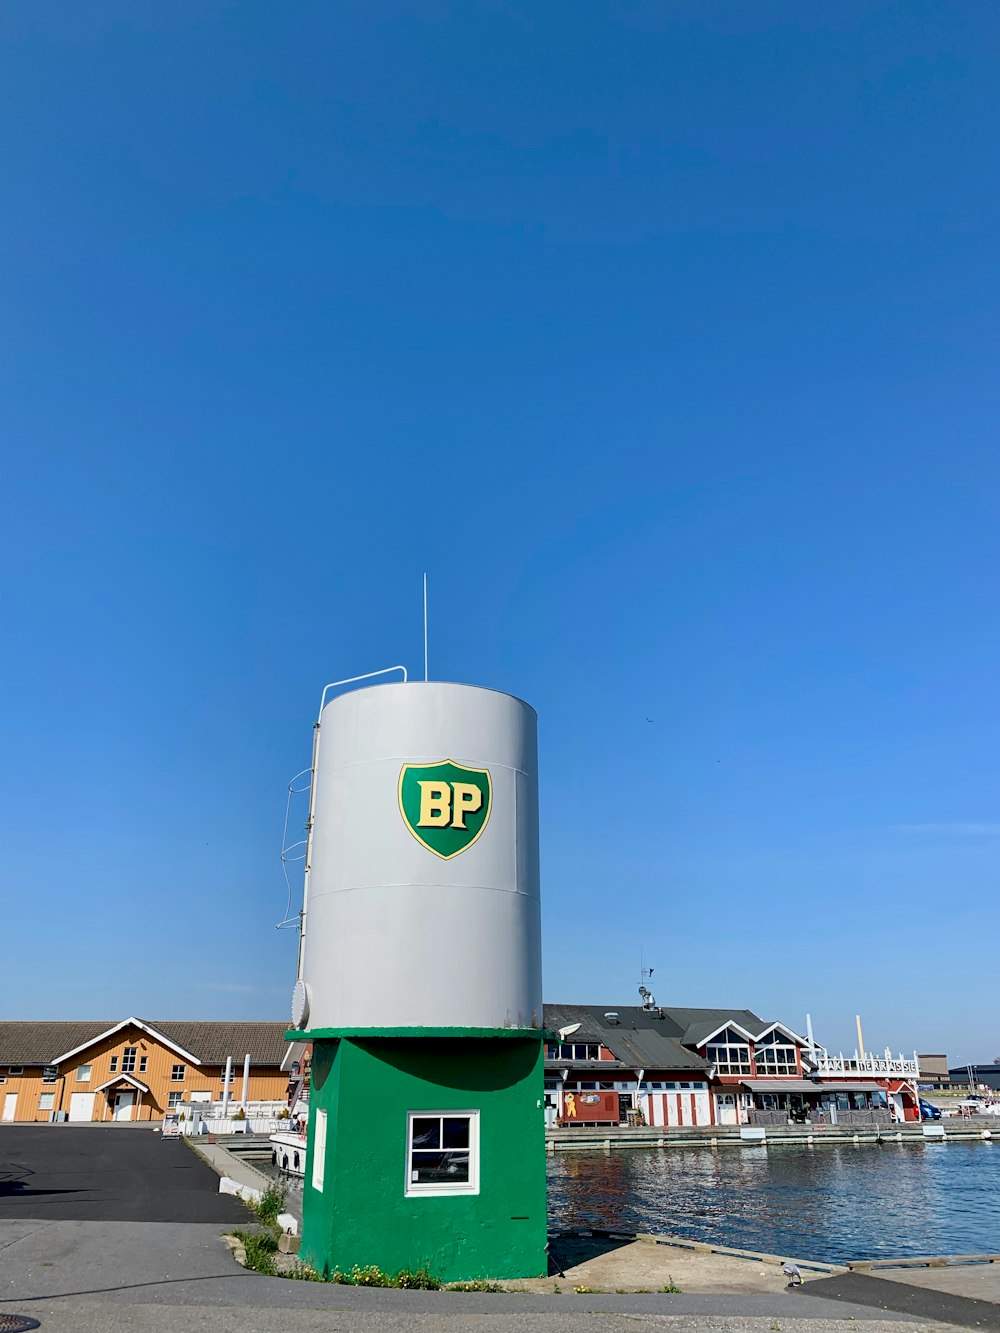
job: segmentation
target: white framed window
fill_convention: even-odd
[[[712,1043],[707,1046],[706,1055],[709,1062],[715,1065],[718,1074],[751,1074],[750,1048],[748,1043]]]
[[[113,1054],[110,1058],[109,1067],[109,1071],[113,1073],[117,1072],[118,1066],[118,1056]]]
[[[327,1110],[317,1109],[315,1114],[314,1137],[312,1152],[312,1187],[319,1192],[323,1192],[325,1171],[325,1161],[327,1145]]]
[[[599,1043],[567,1043],[547,1043],[545,1055],[549,1059],[561,1059],[571,1061],[597,1061],[601,1059],[601,1048]]]
[[[121,1069],[123,1073],[133,1073],[135,1070],[137,1048],[130,1047],[125,1049],[122,1056]]]
[[[145,1055],[141,1055],[139,1061],[139,1073],[144,1073],[147,1069],[148,1057]]]
[[[418,1196],[479,1193],[479,1111],[412,1111],[408,1112],[405,1191],[406,1196]]]
[[[183,1094],[181,1090],[177,1090],[168,1092],[168,1109],[175,1108],[181,1105]]]
[[[172,1064],[171,1073],[170,1077],[171,1081],[183,1081],[185,1077],[186,1067],[184,1064]]]
[[[43,1084],[52,1084],[58,1081],[58,1070],[56,1066],[44,1066],[42,1080]]]
[[[795,1046],[774,1044],[755,1048],[755,1064],[759,1075],[798,1075],[797,1053]]]
[[[10,1077],[19,1077],[23,1075],[23,1066],[9,1066],[8,1072]]]
[[[91,1080],[92,1066],[88,1064],[77,1067],[75,1077],[77,1082],[88,1082]]]
[[[52,1110],[54,1106],[54,1098],[55,1094],[50,1092],[40,1094],[39,1107],[40,1111]]]

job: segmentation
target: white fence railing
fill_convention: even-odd
[[[269,1135],[288,1128],[288,1121],[270,1117],[251,1117],[239,1120],[233,1118],[197,1117],[192,1120],[179,1121],[181,1132],[188,1135],[210,1134],[215,1135],[235,1135],[242,1134]]]
[[[182,1104],[172,1109],[170,1114],[177,1114],[180,1133],[187,1135],[213,1134],[218,1135],[247,1134],[271,1134],[288,1128],[290,1123],[287,1105],[282,1101],[249,1103],[241,1115],[239,1104],[218,1102],[197,1102]]]

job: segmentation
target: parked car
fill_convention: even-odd
[[[919,1105],[921,1120],[938,1120],[942,1118],[941,1109],[923,1099],[919,1099]]]

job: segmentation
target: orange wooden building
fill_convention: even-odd
[[[223,1098],[227,1056],[234,1061],[229,1093],[235,1105],[242,1099],[244,1056],[250,1054],[249,1102],[286,1100],[290,1076],[280,1068],[287,1051],[284,1022],[147,1021],[132,1017],[118,1022],[0,1022],[0,1119],[5,1122],[46,1122],[58,1119],[81,1122],[156,1121],[182,1102],[217,1102]]]

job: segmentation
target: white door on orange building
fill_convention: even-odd
[[[90,1122],[93,1117],[93,1106],[95,1097],[95,1093],[71,1093],[68,1117],[69,1121],[81,1121]]]
[[[132,1110],[135,1094],[131,1091],[116,1092],[113,1117],[115,1121],[130,1121],[132,1117]]]
[[[6,1093],[4,1101],[3,1114],[2,1118],[4,1122],[11,1122],[15,1120],[17,1100],[17,1093]]]

